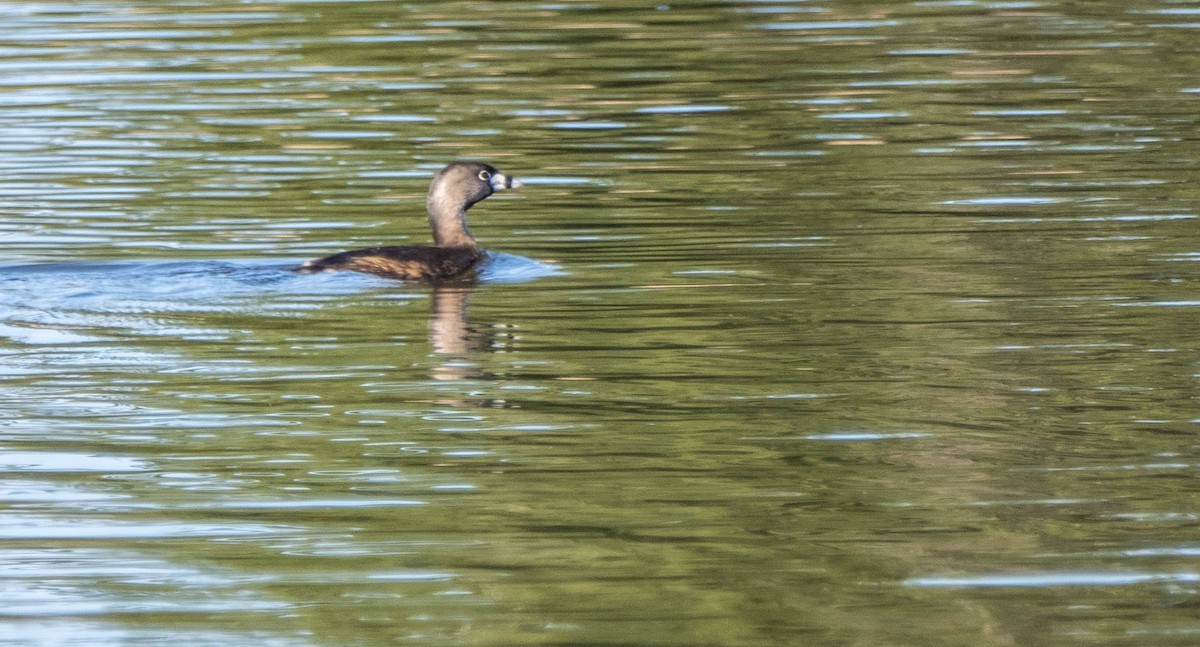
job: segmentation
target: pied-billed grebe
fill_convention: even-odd
[[[485,252],[481,249],[467,227],[466,212],[473,205],[500,190],[521,187],[521,182],[481,162],[459,161],[447,165],[432,180],[427,199],[427,211],[436,246],[386,246],[347,251],[305,263],[297,270],[308,273],[313,272],[347,270],[374,274],[389,278],[424,281],[452,278],[465,272],[484,256]]]

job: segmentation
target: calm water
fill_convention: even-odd
[[[1190,645],[1200,641],[1200,421],[1198,361],[1200,2],[760,2],[678,3],[116,2],[0,4],[0,502],[0,643],[7,645]],[[352,274],[293,275],[295,262],[360,245],[427,241],[422,199],[431,173],[453,158],[484,158],[527,183],[472,210],[473,231],[497,254],[477,285],[434,289]]]

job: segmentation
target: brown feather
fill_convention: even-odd
[[[362,249],[335,254],[324,258],[304,263],[299,269],[306,273],[341,270],[357,271],[395,279],[428,281],[438,279],[452,278],[467,271],[485,254],[481,249],[464,247],[450,248],[413,246],[393,246]]]

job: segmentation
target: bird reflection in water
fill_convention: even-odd
[[[436,380],[448,381],[474,379],[486,379],[490,378],[470,357],[487,353],[504,352],[511,349],[517,338],[507,333],[508,327],[501,325],[472,323],[468,317],[469,300],[475,289],[474,283],[460,283],[435,285],[432,290],[430,312],[428,326],[430,345],[434,354],[446,357],[432,369],[431,377]],[[504,400],[471,403],[477,405],[504,406]]]

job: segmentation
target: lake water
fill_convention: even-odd
[[[930,1],[896,3],[738,0],[710,3],[236,1],[13,3],[0,4],[0,515],[0,643],[7,645],[727,645],[1191,645],[1200,640],[1200,333],[1200,143],[1200,2]],[[423,195],[435,170],[455,158],[484,159],[526,183],[472,209],[472,230],[495,255],[478,283],[431,288],[353,274],[295,275],[295,263],[352,247],[428,241]]]

